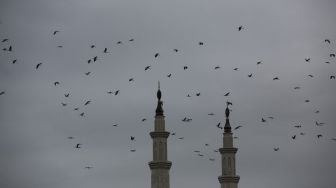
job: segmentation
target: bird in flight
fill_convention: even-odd
[[[118,41],[117,44],[122,44],[122,41]]]
[[[233,129],[236,130],[242,127],[243,126],[238,126]]]
[[[325,123],[315,121],[315,125],[318,126],[323,126]]]
[[[134,41],[133,37],[132,39],[129,39],[130,42]]]
[[[215,114],[211,112],[212,113],[208,113],[209,117],[210,116],[216,115]]]
[[[230,92],[226,92],[228,93],[224,94],[224,96],[229,96],[230,94]]]
[[[0,95],[4,95],[5,93],[5,91],[1,91],[0,94]]]
[[[98,57],[96,55],[93,59],[94,62],[96,62]]]
[[[145,69],[145,71],[149,70],[151,66],[146,66]]]
[[[200,47],[201,45],[205,45],[204,44],[203,42],[199,42]]]
[[[36,65],[36,69],[38,69],[42,64],[43,63],[39,63]]]
[[[129,81],[130,82],[134,81],[134,78],[130,78]]]
[[[263,123],[266,122],[266,121],[263,117],[261,120]]]
[[[188,66],[184,66],[183,68],[184,70],[188,69]]]
[[[61,31],[55,30],[53,33],[53,35],[55,35],[59,32]]]
[[[305,100],[306,103],[310,102],[310,100]]]
[[[273,80],[279,80],[279,78],[278,77],[274,77]]]
[[[184,139],[184,137],[180,137],[177,139],[182,140]]]
[[[293,135],[292,137],[293,141],[296,137],[296,135]]]
[[[241,24],[238,28],[238,31],[240,31],[244,29],[244,28]]]
[[[215,69],[215,70],[220,68],[220,66],[217,66],[213,68]]]
[[[12,64],[15,64],[17,61],[17,59],[14,59],[12,62]]]
[[[213,158],[209,158],[210,161],[214,161],[216,159]]]
[[[69,97],[70,93],[65,93],[67,94],[64,94],[65,97]]]
[[[274,151],[278,151],[279,149],[279,147],[275,148],[274,149],[273,147]]]
[[[335,77],[336,76],[332,75],[331,74],[330,79],[335,79]]]
[[[130,137],[132,141],[135,141],[135,138],[136,137],[132,136]]]
[[[72,136],[70,136],[66,138],[70,139],[74,139],[74,137]]]
[[[305,60],[306,62],[310,62],[310,58],[305,58]]]
[[[318,138],[322,137],[322,134],[318,134],[317,137]]]
[[[200,92],[195,94],[197,95],[195,96],[200,96]]]
[[[78,143],[79,144],[76,144],[75,148],[79,149],[79,147],[80,149],[82,144]]]
[[[258,61],[257,64],[258,65],[262,64],[262,61]]]
[[[133,152],[137,151],[134,149],[129,150],[132,152]]]
[[[103,50],[104,53],[108,53],[107,50],[107,48],[104,48],[104,52]]]
[[[329,57],[335,57],[335,54],[333,53],[329,55],[331,56]]]
[[[80,109],[77,107],[73,109],[75,110],[73,111],[78,111]]]
[[[297,128],[301,128],[303,126],[301,125],[296,125],[293,127]]]
[[[309,74],[308,76],[312,78],[315,77],[313,75]]]
[[[118,125],[119,124],[114,124],[111,126],[117,127]]]
[[[223,129],[224,128],[220,126],[221,124],[221,122],[220,121],[217,125],[216,124],[217,128]]]
[[[252,73],[248,75],[248,77],[252,77],[253,74]]]
[[[146,118],[143,118],[142,121],[143,122],[147,120]]]
[[[80,113],[80,116],[83,117],[84,117],[84,112]]]
[[[166,76],[169,78],[170,78],[172,74],[171,73]]]
[[[325,39],[325,42],[330,44],[330,40],[329,39]]]
[[[67,104],[65,103],[61,103],[63,107],[67,106]]]
[[[55,87],[56,86],[60,84],[57,80],[56,82],[54,82]]]
[[[118,94],[120,90],[116,90],[114,93],[115,96],[118,95]]]
[[[89,100],[84,103],[84,105],[86,105],[90,104],[91,101]]]
[[[84,168],[89,170],[93,168],[94,167],[88,166],[87,166]]]
[[[178,52],[178,49],[174,49],[175,52]]]
[[[155,53],[154,56],[156,59],[159,55],[159,53]]]
[[[90,75],[91,72],[89,71],[90,72],[86,72],[85,75],[88,75],[86,76]]]
[[[235,68],[232,70],[238,71],[239,69],[240,68]]]
[[[301,87],[297,86],[293,88],[296,90],[301,89]]]
[[[95,45],[92,45],[89,47],[94,48],[95,48]]]
[[[1,41],[3,42],[7,42],[9,39],[6,38]]]

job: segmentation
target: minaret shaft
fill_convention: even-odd
[[[170,133],[165,130],[165,123],[162,106],[161,96],[161,92],[159,89],[157,94],[158,100],[158,105],[156,109],[156,114],[154,124],[154,131],[150,132],[150,135],[153,140],[153,161],[149,162],[149,166],[151,170],[151,188],[170,188],[169,179],[169,171],[171,166],[171,162],[167,159],[168,154],[167,147],[167,139]]]

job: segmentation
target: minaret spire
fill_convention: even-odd
[[[167,150],[167,139],[170,133],[165,130],[165,117],[163,113],[162,104],[161,98],[162,94],[160,90],[160,84],[158,81],[158,85],[157,98],[158,100],[154,124],[154,131],[150,132],[150,135],[153,141],[153,161],[149,162],[149,166],[151,170],[151,188],[170,188],[169,177],[169,171],[172,164],[167,158],[168,151]]]
[[[237,188],[240,177],[236,175],[236,164],[235,155],[238,149],[233,146],[233,138],[231,130],[231,128],[229,120],[230,111],[231,110],[227,107],[233,103],[227,101],[227,106],[225,111],[226,121],[224,128],[223,139],[223,147],[219,149],[220,153],[221,153],[222,163],[222,175],[218,177],[218,179],[221,185],[221,188]]]

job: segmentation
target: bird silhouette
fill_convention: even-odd
[[[309,74],[308,76],[312,78],[315,77],[313,75]]]
[[[263,118],[262,117],[261,122],[265,122],[267,121]]]
[[[65,103],[61,103],[63,107],[67,106],[67,104]]]
[[[83,117],[85,117],[83,116],[85,115],[83,111],[81,114],[80,112],[80,116]]]
[[[149,70],[151,66],[146,66],[145,69],[145,71]]]
[[[74,139],[74,137],[72,136],[70,136],[66,138],[70,139]]]
[[[297,128],[301,128],[303,126],[301,125],[296,125],[293,127]]]
[[[241,24],[238,28],[238,31],[240,31],[244,29],[244,28]]]
[[[135,138],[136,137],[132,136],[130,137],[132,141],[135,141]]]
[[[212,113],[208,113],[209,117],[210,116],[216,115],[215,114],[211,112]]]
[[[54,82],[55,87],[56,86],[60,84],[57,80],[56,82]]]
[[[221,124],[221,122],[220,122],[215,126],[218,128],[222,129],[224,128],[220,126]]]
[[[89,47],[94,48],[95,48],[95,45],[92,45]]]
[[[227,105],[231,105],[232,107],[233,103],[228,101],[227,101]]]
[[[184,66],[183,68],[184,70],[188,69],[188,66]]]
[[[61,31],[55,30],[53,33],[53,35],[55,35],[59,32]]]
[[[119,124],[114,124],[111,126],[117,127],[118,125]]]
[[[325,62],[326,64],[330,64],[330,62],[328,61]]]
[[[317,110],[316,109],[315,113],[319,113],[321,111]]]
[[[262,64],[262,61],[258,61],[257,64],[258,65]]]
[[[201,46],[205,44],[202,42],[197,43]]]
[[[168,74],[167,77],[170,78],[172,74]]]
[[[318,138],[322,137],[322,134],[318,134],[317,137]]]
[[[5,91],[1,91],[0,94],[0,95],[4,95],[5,93]]]
[[[118,41],[117,44],[122,44],[122,41]]]
[[[115,96],[119,94],[120,90],[116,90],[114,93]]]
[[[155,53],[154,56],[156,59],[159,55],[159,53]]]
[[[137,151],[134,149],[129,150],[132,152],[133,152]]]
[[[304,136],[306,134],[303,132],[301,132],[300,135]]]
[[[306,62],[310,62],[310,58],[305,58],[305,60]]]
[[[143,118],[142,121],[143,122],[147,120],[146,118]]]
[[[98,57],[96,55],[93,59],[94,62],[96,62]]]
[[[184,139],[184,137],[180,137],[177,139],[182,140]]]
[[[199,153],[201,151],[198,150],[194,150],[195,153]]]
[[[113,94],[113,92],[111,91],[107,91],[108,94]]]
[[[279,78],[278,77],[274,77],[273,80],[279,80]]]
[[[301,89],[301,87],[297,86],[293,88],[296,90]]]
[[[178,49],[174,49],[175,52],[178,52]]]
[[[270,116],[267,117],[270,119],[274,119],[274,117]]]
[[[248,77],[252,77],[252,73],[248,75]]]
[[[273,147],[274,151],[278,151],[279,149],[279,147],[275,148],[274,149]]]
[[[335,76],[333,75],[329,77],[331,78],[329,79],[335,79]]]
[[[12,64],[15,64],[17,61],[17,59],[14,59],[12,62]]]
[[[191,97],[189,93],[187,96],[187,97]]]
[[[90,58],[87,62],[89,65],[91,63],[91,59]]]
[[[330,44],[330,40],[329,39],[325,39],[325,42]]]
[[[69,97],[70,93],[65,93],[67,94],[64,94],[65,97]]]
[[[129,39],[130,42],[134,41],[133,37],[132,39]]]
[[[224,96],[229,96],[230,94],[230,92],[226,92],[228,93],[224,94]]]
[[[296,135],[293,135],[292,138],[293,140],[296,139]]]
[[[243,126],[238,126],[233,129],[236,130],[242,127]]]
[[[330,57],[335,57],[335,56],[334,52],[333,54],[330,54]]]
[[[134,81],[134,78],[130,78],[129,81],[130,82]]]
[[[75,148],[79,149],[79,147],[80,149],[82,144],[78,143],[79,144],[76,144]]]
[[[94,167],[88,166],[87,166],[84,168],[89,170],[93,168]]]
[[[220,66],[217,66],[213,68],[215,69],[215,70],[220,68]]]
[[[200,92],[195,94],[197,95],[195,96],[200,96]]]
[[[215,161],[215,159],[213,158],[209,158],[210,161]]]
[[[4,42],[10,41],[8,40],[10,39],[6,38],[1,41]]]
[[[107,53],[107,48],[104,48],[104,51],[102,52]]]
[[[310,102],[310,100],[305,100],[306,103]]]
[[[56,47],[60,48],[64,48],[63,47],[62,45],[60,45]]]
[[[77,107],[73,109],[75,110],[73,111],[78,111],[80,109]]]
[[[86,105],[90,104],[91,101],[89,100],[84,103],[84,105]]]
[[[35,68],[38,69],[42,64],[43,63],[38,63]]]
[[[315,121],[315,125],[318,126],[323,126],[325,123]]]
[[[176,132],[174,132],[170,134],[173,136],[176,135]]]
[[[235,68],[232,70],[238,71],[239,69],[240,68]]]
[[[89,71],[90,72],[86,72],[85,75],[88,75],[86,76],[90,75],[91,72]]]

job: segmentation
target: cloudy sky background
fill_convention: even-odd
[[[145,0],[141,1],[121,0],[54,0],[0,0],[0,39],[9,38],[8,42],[0,43],[1,49],[13,46],[12,52],[0,51],[0,91],[6,91],[0,98],[0,188],[65,188],[150,187],[150,171],[147,163],[152,159],[152,141],[148,133],[153,129],[157,84],[160,79],[168,131],[177,133],[168,139],[168,157],[173,163],[171,170],[171,187],[199,188],[220,186],[217,178],[221,173],[220,154],[213,151],[221,146],[222,132],[215,126],[224,120],[225,100],[232,100],[231,126],[244,126],[235,131],[235,144],[239,149],[237,155],[237,174],[241,176],[239,187],[278,188],[288,187],[325,188],[335,187],[336,153],[336,124],[336,81],[328,78],[336,73],[336,59],[328,55],[336,52],[336,0],[285,0],[279,1],[257,0],[183,0]],[[117,97],[106,93],[110,91],[121,90]],[[97,62],[88,64],[86,60],[98,56]],[[188,123],[180,121],[186,116],[193,119]],[[192,150],[200,150],[204,157],[197,156]],[[35,67],[39,61],[43,63],[37,71]],[[326,123],[318,128],[315,121]],[[83,144],[81,149],[74,148],[77,143]],[[245,28],[241,32],[236,29],[241,25]],[[130,136],[135,136],[136,142],[130,141]],[[84,106],[86,100],[91,100],[90,105]],[[154,53],[160,53],[159,58],[154,58]],[[268,122],[262,123],[260,118],[265,118]],[[104,48],[108,48],[108,54],[103,53]],[[69,98],[64,97],[64,93],[70,93]],[[303,126],[298,129],[293,126],[299,124]],[[94,166],[88,171],[84,166]],[[53,30],[60,30],[54,37]],[[150,64],[151,70],[143,71]],[[229,91],[230,97],[222,96]],[[203,46],[197,45],[200,41],[204,42]],[[311,58],[310,62],[305,62],[305,58]],[[280,147],[276,153],[273,147]],[[253,73],[251,79],[246,75]],[[133,77],[135,82],[127,81]],[[17,58],[16,64],[10,63]],[[331,44],[324,42],[328,38]],[[208,116],[212,111],[216,115]],[[298,135],[293,141],[292,135]],[[85,117],[79,116],[84,111]],[[73,135],[73,140],[66,138]],[[92,43],[97,47],[91,49]],[[61,83],[54,87],[56,81]],[[64,108],[61,103],[68,104]],[[294,90],[298,86],[302,89]],[[195,96],[198,91],[201,95]]]

